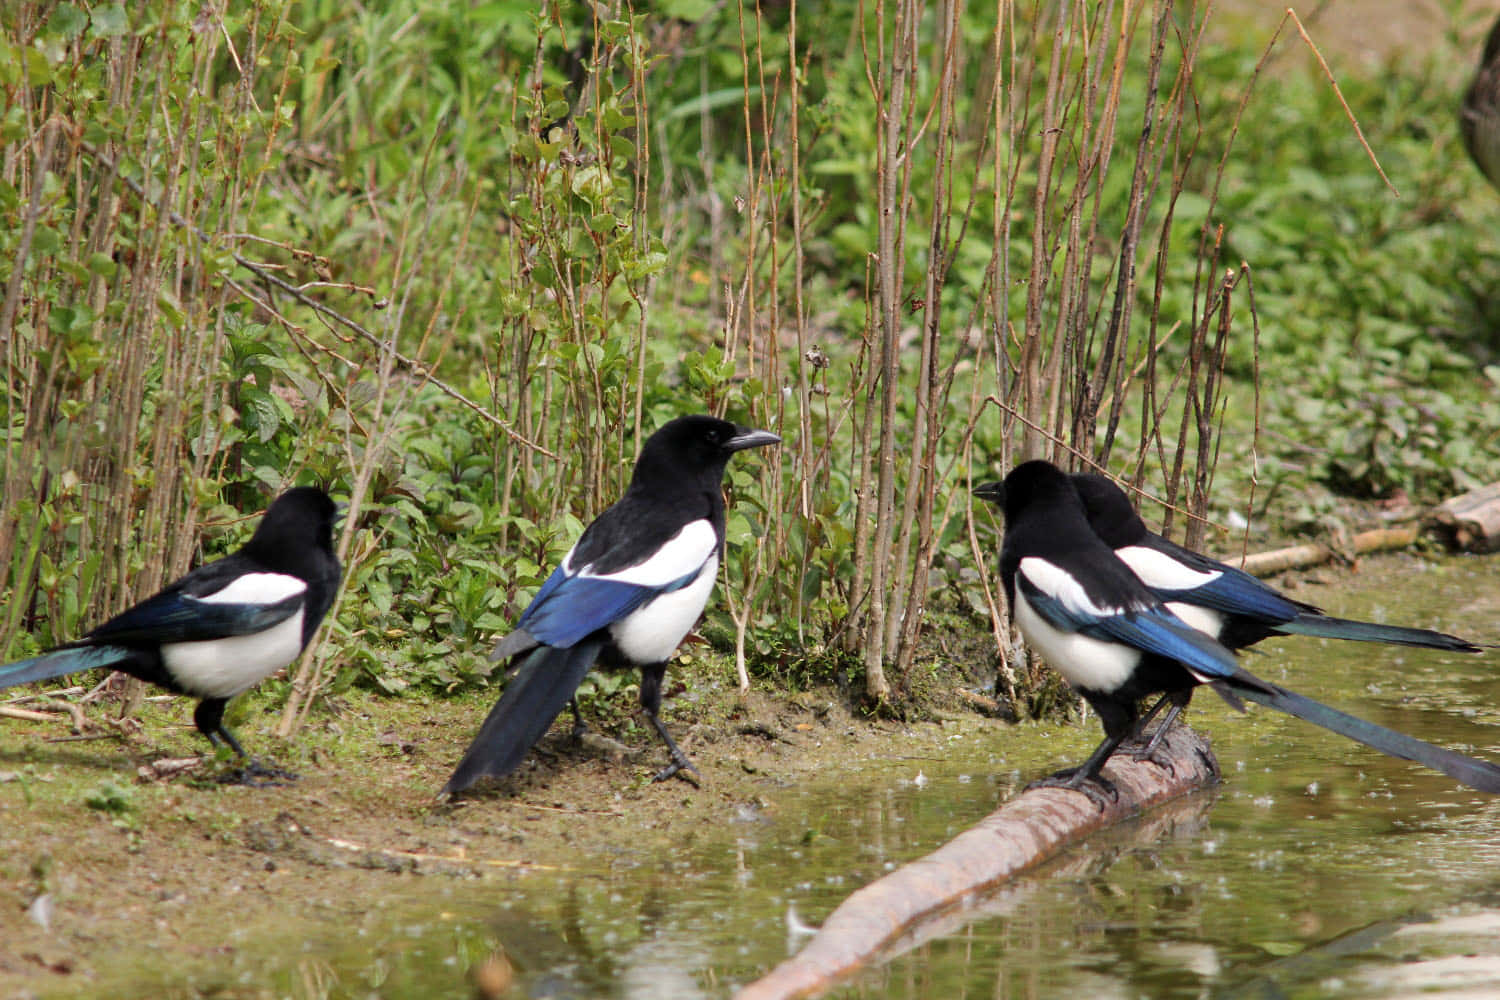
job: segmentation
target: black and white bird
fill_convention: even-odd
[[[1386,625],[1330,616],[1314,605],[1294,600],[1250,574],[1179,545],[1149,530],[1122,489],[1105,475],[1086,473],[1072,476],[1092,531],[1171,609],[1190,624],[1210,634],[1230,649],[1239,650],[1272,636],[1295,635],[1383,643],[1468,653],[1482,652],[1482,647],[1457,636],[1427,629]]]
[[[667,662],[704,610],[723,554],[725,519],[722,479],[734,452],[779,443],[779,436],[705,415],[674,418],[650,436],[641,449],[626,493],[589,525],[524,611],[514,630],[497,644],[491,660],[514,659],[514,674],[440,794],[454,796],[486,777],[501,778],[515,770],[568,702],[597,658],[614,667],[638,667],[641,672],[640,701],[645,714],[670,751],[671,763],[654,777],[659,781],[694,769],[658,717]]]
[[[196,727],[213,745],[222,742],[245,760],[244,748],[222,722],[227,702],[293,661],[307,645],[335,598],[341,571],[331,540],[337,507],[322,489],[298,486],[273,501],[248,542],[232,554],[196,568],[151,597],[102,624],[80,639],[35,657],[0,667],[0,688],[44,680],[98,667],[121,671],[174,692],[200,699],[193,716]]]
[[[1090,528],[1082,500],[1071,477],[1046,461],[1031,461],[1015,467],[1002,483],[982,484],[974,494],[1002,505],[1005,521],[1000,568],[1013,618],[1029,645],[1076,688],[1100,716],[1107,737],[1083,765],[1063,771],[1039,783],[1078,789],[1100,801],[1114,790],[1099,772],[1121,743],[1139,732],[1139,700],[1152,694],[1183,691],[1208,683],[1234,707],[1244,699],[1281,710],[1389,754],[1422,763],[1482,791],[1500,793],[1500,767],[1438,747],[1351,716],[1251,675],[1237,664],[1234,653],[1210,635],[1195,628],[1168,608]]]
[[[1072,475],[1090,527],[1158,598],[1183,620],[1212,636],[1229,649],[1240,650],[1273,636],[1294,635],[1391,644],[1453,652],[1482,653],[1482,647],[1460,637],[1428,629],[1386,625],[1330,616],[1314,605],[1293,600],[1259,579],[1243,571],[1186,548],[1149,530],[1122,489],[1107,477],[1093,472]],[[1157,730],[1158,739],[1190,700],[1191,688],[1165,696],[1173,708]],[[1156,714],[1164,703],[1159,703],[1146,713],[1147,720]],[[1142,752],[1154,750],[1155,738]]]

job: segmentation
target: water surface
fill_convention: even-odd
[[[1102,834],[944,925],[944,932],[859,978],[835,994],[844,997],[1083,997],[1098,998],[1500,996],[1500,802],[1262,708],[1238,717],[1205,693],[1195,701],[1191,723],[1211,735],[1225,775],[1222,785]],[[579,859],[577,871],[517,873],[483,880],[394,878],[358,915],[333,902],[325,927],[238,930],[231,951],[196,969],[122,975],[117,995],[473,997],[472,967],[502,952],[514,978],[508,996],[539,998],[722,998],[782,960],[852,890],[937,846],[984,815],[1032,775],[1083,758],[1099,735],[1089,726],[985,724],[964,729],[941,759],[910,760],[898,746],[834,780],[786,790],[769,809],[746,805],[730,824],[679,850]],[[1304,639],[1267,642],[1246,667],[1321,700],[1430,740],[1500,760],[1500,655],[1454,655]],[[1458,559],[1435,564],[1400,559],[1359,577],[1334,611],[1356,617],[1434,625],[1483,638],[1500,635],[1500,560]]]

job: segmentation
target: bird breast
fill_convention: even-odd
[[[715,583],[718,564],[717,555],[711,555],[704,563],[693,581],[676,590],[661,594],[609,627],[610,636],[619,652],[628,660],[637,664],[660,663],[667,661],[699,618]]]
[[[1019,588],[1016,597],[1016,624],[1032,649],[1074,686],[1107,694],[1118,689],[1127,682],[1140,659],[1140,653],[1131,647],[1095,639],[1075,632],[1066,632],[1051,625],[1033,608]]]
[[[300,608],[294,614],[268,629],[255,633],[212,640],[163,644],[160,653],[163,663],[174,682],[188,694],[202,698],[230,698],[254,686],[266,677],[291,663],[301,651],[304,611]]]

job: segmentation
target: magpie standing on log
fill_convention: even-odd
[[[1090,528],[1084,504],[1071,477],[1046,461],[1030,461],[1014,468],[1003,482],[979,485],[974,494],[1002,505],[1005,521],[1000,568],[1012,616],[1028,643],[1081,693],[1100,717],[1107,736],[1086,762],[1036,783],[1078,789],[1102,804],[1104,794],[1116,794],[1100,771],[1115,749],[1138,731],[1138,702],[1150,694],[1183,691],[1208,683],[1237,709],[1241,699],[1273,707],[1394,756],[1422,763],[1479,790],[1500,794],[1500,767],[1438,747],[1351,716],[1256,677],[1239,667],[1232,652],[1210,635],[1191,626],[1166,606]]]
[[[640,701],[645,714],[670,751],[671,763],[654,777],[657,782],[695,769],[658,717],[667,662],[701,614],[713,586],[724,548],[725,512],[721,480],[734,452],[779,443],[778,435],[695,414],[676,418],[653,433],[643,445],[625,495],[589,525],[524,611],[515,630],[499,642],[490,659],[514,659],[513,676],[439,795],[454,796],[485,777],[501,778],[515,770],[573,695],[597,658],[614,667],[638,667],[641,672]]]
[[[195,569],[152,596],[96,628],[82,638],[33,658],[0,667],[0,688],[44,680],[98,667],[121,671],[171,691],[200,699],[193,716],[196,727],[213,745],[225,744],[243,761],[247,754],[222,721],[227,702],[293,661],[307,645],[335,598],[341,571],[331,540],[337,507],[322,489],[298,486],[273,501],[248,542],[236,552]],[[253,761],[247,774],[263,773]]]
[[[1090,527],[1158,598],[1181,618],[1232,650],[1240,650],[1273,636],[1296,635],[1391,644],[1456,652],[1479,653],[1483,648],[1457,636],[1426,629],[1384,625],[1329,616],[1311,604],[1293,600],[1252,575],[1177,544],[1149,530],[1125,494],[1111,479],[1096,472],[1072,475]],[[1142,754],[1147,756],[1192,696],[1190,688],[1170,693],[1147,712],[1143,725],[1168,702],[1173,707]]]

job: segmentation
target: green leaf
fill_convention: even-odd
[[[99,6],[93,9],[90,36],[97,38],[107,38],[124,36],[131,30],[124,6],[120,4],[113,3]]]
[[[67,39],[74,39],[88,26],[89,18],[85,12],[72,3],[61,3],[53,12],[47,23],[47,29]]]

